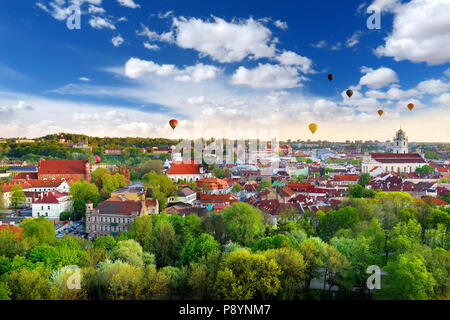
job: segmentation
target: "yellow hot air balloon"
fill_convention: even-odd
[[[414,104],[410,103],[409,105],[408,103],[408,107],[410,111],[412,111],[414,107]]]
[[[310,124],[309,125],[309,130],[314,134],[318,127],[317,124],[313,123],[312,123]]]
[[[378,113],[380,117],[383,115],[383,110],[379,109],[381,110],[378,110]]]

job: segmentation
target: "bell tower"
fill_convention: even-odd
[[[406,137],[406,133],[400,128],[396,133],[393,140],[393,153],[404,153],[402,154],[408,153],[408,138]]]

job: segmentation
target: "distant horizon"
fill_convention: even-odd
[[[351,140],[353,139],[340,140],[326,140],[328,139],[313,140],[313,138],[289,138],[285,139],[279,139],[278,142],[284,142],[288,143],[288,139],[292,141],[289,143],[297,143],[297,140],[301,140],[300,142],[312,143],[313,142],[320,142],[343,143],[347,143],[347,140],[351,143],[355,143],[357,141],[362,141],[362,143],[373,142],[385,143],[387,141],[392,142],[392,139],[381,140],[379,139],[371,139],[367,140],[361,139]],[[66,132],[62,134],[77,135],[86,136],[90,138],[103,138],[120,139],[127,138],[150,139],[160,139],[177,140],[181,140],[184,138],[177,138],[157,136],[152,137],[136,136],[100,136],[83,134],[77,133]],[[50,133],[42,136],[30,137],[0,137],[0,139],[6,139],[4,140],[15,139],[19,140],[22,139],[26,139],[33,140],[40,139],[46,136],[53,135],[59,136],[61,132],[57,133]],[[413,143],[414,144],[428,143],[433,144],[450,144],[450,142],[436,141],[408,141],[409,144]],[[197,137],[194,139],[189,138],[186,140],[194,140],[200,138],[202,138],[207,141],[213,138],[217,140],[221,139],[234,140],[239,140],[239,138],[212,137],[205,138],[204,137]],[[252,138],[242,138],[245,140],[257,140]],[[265,140],[261,139],[261,141],[271,141],[269,140]]]

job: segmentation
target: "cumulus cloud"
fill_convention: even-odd
[[[430,79],[432,80],[423,81],[418,84],[417,88],[424,93],[433,94],[440,94],[445,92],[449,90],[450,88],[450,84],[442,82],[439,78],[438,80],[435,79]]]
[[[275,22],[274,20],[274,25],[279,28],[283,30],[289,29],[288,28],[287,22],[282,21],[280,20],[276,20]]]
[[[118,3],[122,6],[130,8],[135,9],[140,7],[141,6],[133,1],[135,0],[117,0]]]
[[[398,1],[378,0],[373,3],[394,14],[393,29],[392,33],[386,38],[385,44],[376,48],[375,53],[379,56],[384,56],[393,57],[396,61],[407,60],[414,62],[425,62],[429,65],[436,65],[446,63],[450,61],[450,20],[447,13],[450,12],[450,0],[444,0],[439,1],[433,0],[414,0],[404,3]]]
[[[398,82],[398,78],[396,72],[389,68],[381,67],[375,70],[371,68],[365,67],[364,66],[361,68],[361,72],[366,74],[360,79],[359,85],[365,85],[372,89],[378,89],[384,87],[393,82]]]
[[[240,61],[249,56],[255,59],[273,57],[276,51],[274,43],[270,43],[272,36],[271,31],[261,23],[251,18],[244,20],[235,20],[228,22],[223,19],[214,16],[211,20],[204,20],[196,18],[192,18],[188,19],[181,17],[173,19],[173,27],[175,30],[175,42],[179,47],[187,49],[193,49],[197,51],[203,56],[208,56],[217,61],[222,62],[235,62]]]
[[[433,102],[438,103],[442,105],[447,108],[450,106],[450,93],[446,93],[441,95],[440,96],[433,99]]]
[[[238,85],[246,85],[254,88],[281,89],[292,88],[301,86],[300,81],[304,79],[298,75],[298,70],[293,67],[268,64],[260,64],[256,68],[248,69],[242,66],[238,68],[232,77],[231,83]]]
[[[200,63],[193,66],[189,66],[181,70],[172,64],[166,64],[160,65],[152,61],[148,61],[135,58],[130,58],[125,65],[125,75],[130,78],[136,79],[149,74],[154,74],[158,76],[174,76],[175,81],[186,82],[192,82],[197,83],[202,81],[215,79],[220,71],[220,69],[214,66],[206,65]]]
[[[281,64],[285,65],[290,66],[294,65],[299,67],[300,70],[304,73],[310,73],[314,72],[312,69],[312,60],[306,57],[301,56],[291,51],[284,51],[284,52],[276,57],[276,61],[277,59]]]
[[[93,16],[89,21],[89,23],[92,28],[99,29],[109,28],[110,29],[115,30],[116,28],[115,26],[109,19],[96,16]]]
[[[77,79],[84,82],[88,82],[91,80],[89,78],[85,77],[80,77]]]
[[[124,39],[120,34],[118,35],[117,36],[112,38],[111,41],[113,43],[114,47],[119,47],[122,43],[123,45]]]
[[[104,14],[106,12],[102,7],[98,7],[93,5],[90,5],[88,10],[89,14]]]
[[[158,50],[161,48],[158,45],[149,43],[150,42],[144,42],[143,44],[145,48],[147,48],[149,50]]]

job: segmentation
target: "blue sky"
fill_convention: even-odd
[[[0,2],[0,136],[36,136],[63,131],[103,136],[156,136],[183,137],[194,135],[200,125],[204,136],[252,136],[255,131],[278,130],[281,138],[342,140],[353,139],[391,140],[395,130],[401,125],[413,141],[448,141],[450,117],[450,22],[445,13],[450,11],[450,0],[428,0],[398,1],[394,0],[356,1],[207,1],[79,0],[15,1]],[[69,30],[66,25],[70,4],[81,8],[81,29]],[[368,30],[366,21],[370,15],[365,11],[372,4],[381,10],[381,29]],[[175,117],[181,122],[175,133],[169,128],[168,121]],[[313,137],[307,128],[312,121],[320,127]],[[351,100],[343,94],[349,87],[355,92]],[[411,113],[406,107],[408,103],[415,103],[415,108]],[[336,78],[331,82],[326,78],[332,72]],[[381,119],[377,113],[378,109],[385,111]]]

